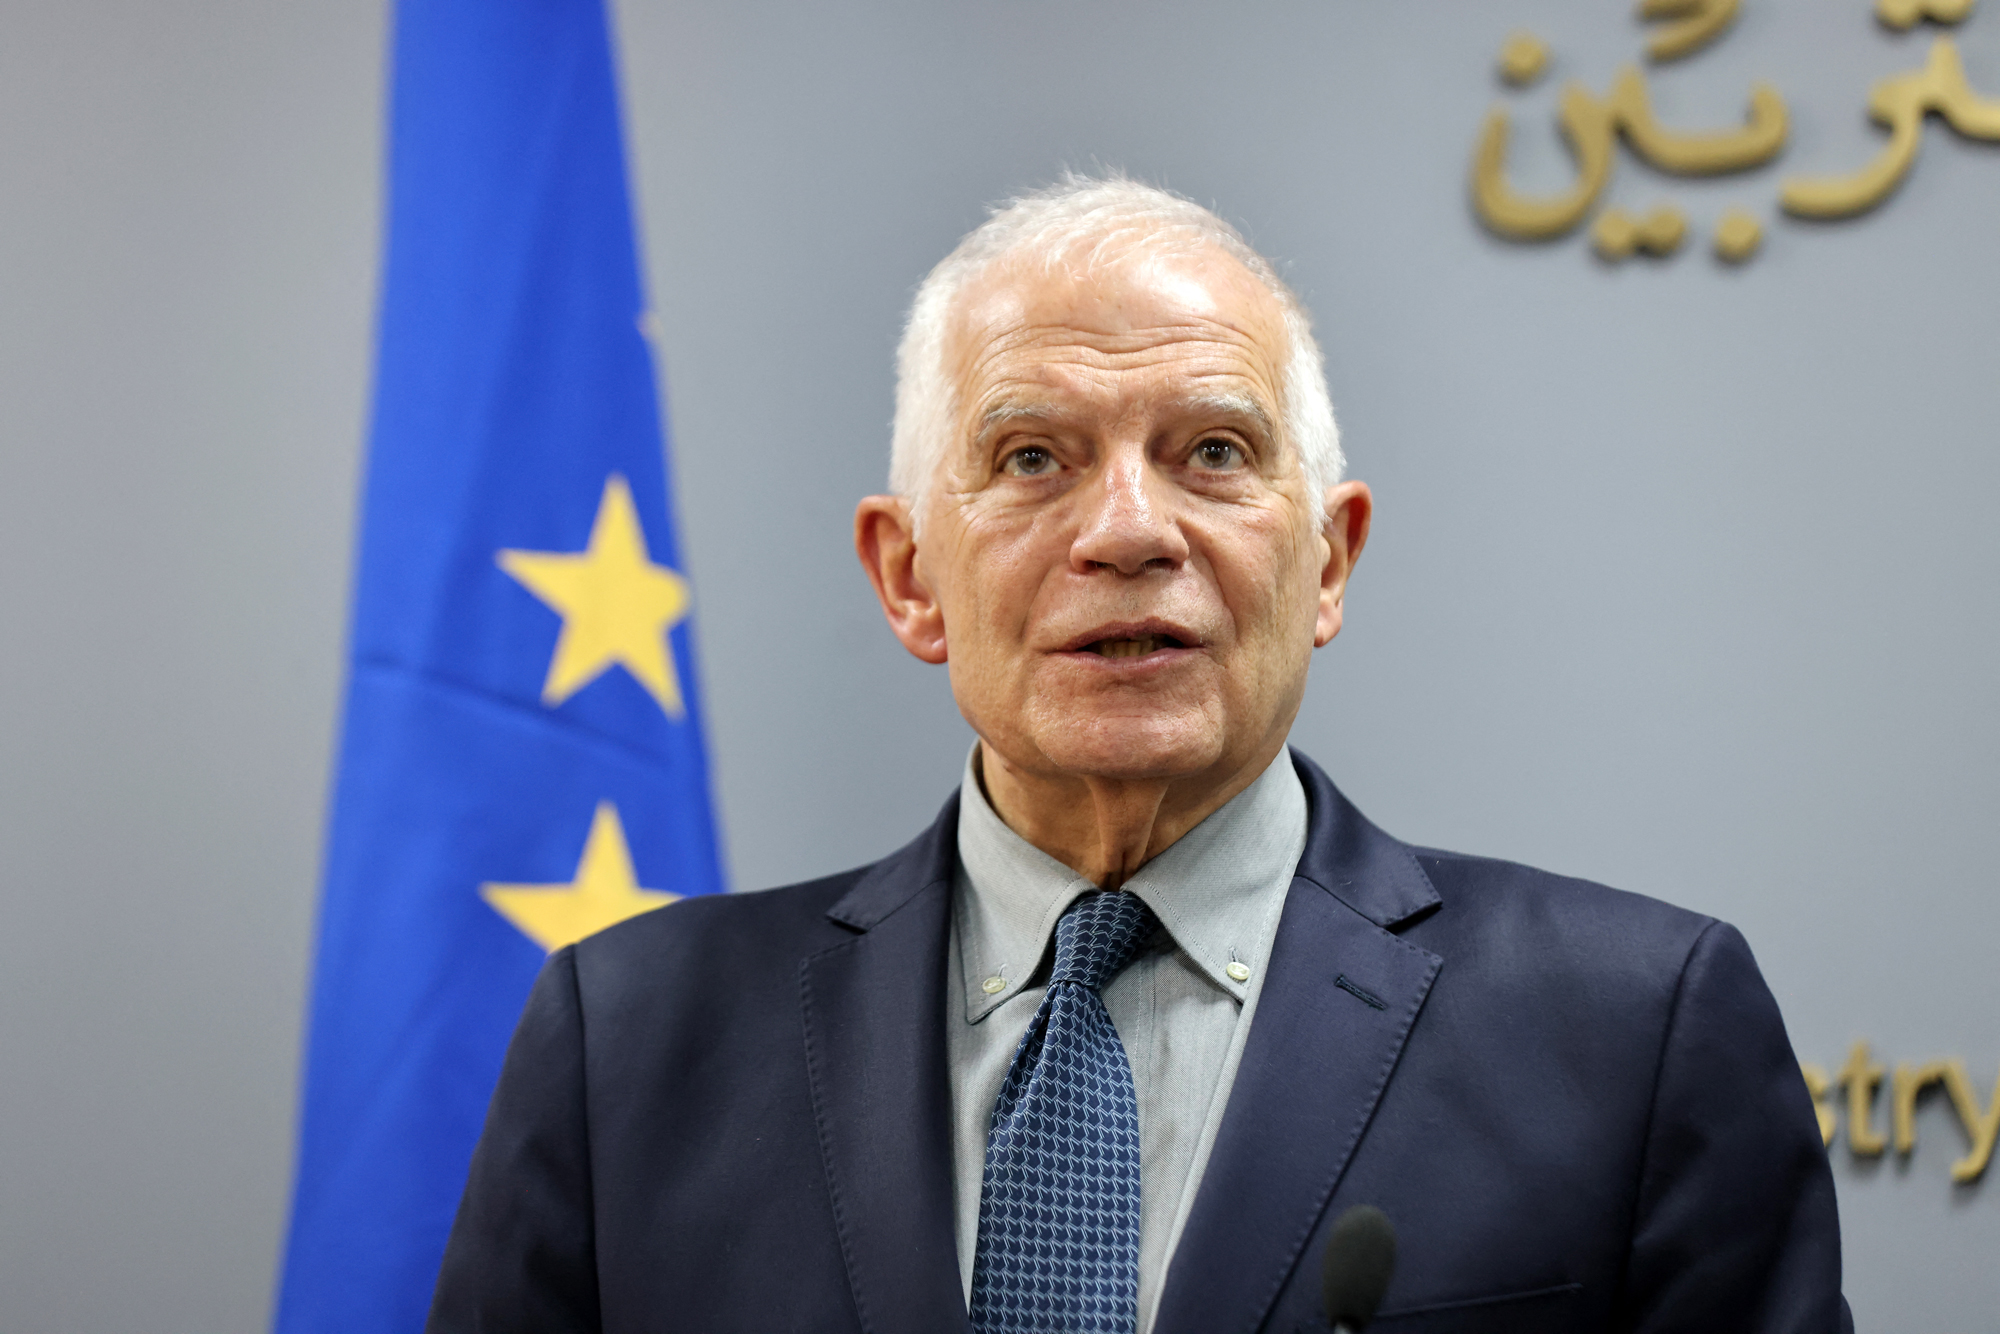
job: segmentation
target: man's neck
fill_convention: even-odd
[[[1221,775],[1209,773],[1193,777],[1135,780],[1079,775],[1044,775],[1017,768],[982,742],[976,769],[989,804],[1014,833],[1103,889],[1115,889],[1261,776],[1284,744],[1281,737],[1276,747]]]

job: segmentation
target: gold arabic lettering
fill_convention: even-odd
[[[1733,208],[1726,211],[1718,220],[1715,228],[1713,245],[1717,256],[1727,262],[1737,264],[1745,262],[1756,252],[1762,241],[1762,225],[1755,216],[1740,208]]]
[[[1524,196],[1514,191],[1505,177],[1505,156],[1511,125],[1506,111],[1497,108],[1489,114],[1474,160],[1473,189],[1477,212],[1491,229],[1514,240],[1544,240],[1568,233],[1585,217],[1610,177],[1615,113],[1579,84],[1571,83],[1562,92],[1558,123],[1577,165],[1576,183],[1567,191],[1555,196]]]
[[[1511,35],[1503,45],[1499,59],[1499,70],[1504,81],[1517,86],[1526,86],[1538,80],[1545,71],[1549,57],[1548,45],[1533,34],[1523,31]]]
[[[1562,88],[1557,123],[1575,166],[1569,188],[1545,196],[1517,192],[1506,177],[1511,120],[1502,107],[1488,113],[1474,154],[1471,180],[1474,210],[1490,231],[1516,241],[1545,241],[1567,234],[1588,218],[1610,183],[1619,140],[1644,162],[1670,175],[1699,176],[1746,171],[1770,162],[1783,151],[1790,129],[1787,103],[1769,83],[1754,83],[1742,126],[1707,132],[1669,129],[1658,121],[1647,79],[1636,65],[1625,65],[1601,97],[1574,80]],[[1927,118],[1934,114],[1965,138],[2000,142],[2000,97],[1983,96],[1969,85],[1958,46],[1948,34],[1933,37],[1924,66],[1880,79],[1870,89],[1866,114],[1888,131],[1887,141],[1865,166],[1842,176],[1787,176],[1779,186],[1781,210],[1797,217],[1828,220],[1857,216],[1879,206],[1898,188],[1917,159]],[[1646,43],[1655,61],[1678,59],[1710,43],[1738,18],[1742,0],[1638,0],[1639,18],[1658,25]],[[1607,210],[1591,229],[1594,247],[1606,259],[1674,253],[1683,240],[1688,222],[1678,209],[1662,205],[1642,218],[1620,209]],[[1874,0],[1875,15],[1887,27],[1906,30],[1922,22],[1956,24],[1968,17],[1976,0]],[[1756,253],[1763,240],[1763,223],[1741,208],[1729,208],[1716,224],[1713,251],[1725,262],[1741,263]],[[1548,46],[1530,33],[1515,33],[1501,50],[1501,78],[1518,87],[1534,82],[1548,66]]]
[[[1760,82],[1751,88],[1749,120],[1741,130],[1701,133],[1681,133],[1668,130],[1655,119],[1645,78],[1635,66],[1623,67],[1614,82],[1610,99],[1621,133],[1641,157],[1661,169],[1678,175],[1710,175],[1746,170],[1772,160],[1783,147],[1788,129],[1788,114],[1782,98],[1770,85]]]
[[[1677,250],[1685,235],[1687,223],[1685,215],[1671,206],[1661,206],[1650,211],[1643,217],[1636,217],[1623,209],[1614,207],[1601,214],[1592,229],[1593,243],[1599,254],[1607,260],[1621,260],[1639,251],[1658,256],[1666,256]]]
[[[1667,61],[1687,55],[1714,40],[1737,16],[1741,0],[1643,0],[1638,11],[1644,20],[1674,19],[1657,29],[1647,43],[1648,54],[1655,61]],[[1897,0],[1881,0],[1886,4]]]
[[[1786,212],[1807,218],[1834,219],[1854,216],[1878,206],[1899,184],[1915,160],[1926,115],[1935,112],[1962,136],[2000,141],[2000,101],[1982,97],[1969,88],[1956,44],[1949,36],[1934,37],[1925,68],[1882,79],[1871,89],[1868,111],[1872,119],[1890,128],[1890,141],[1870,164],[1847,176],[1787,179],[1781,186],[1780,201]]]
[[[1973,7],[1974,0],[1877,0],[1875,11],[1877,18],[1886,26],[1897,29],[1907,29],[1924,19],[1946,24],[1955,24],[1965,20]]]
[[[1543,240],[1566,234],[1585,217],[1611,176],[1614,137],[1620,135],[1640,157],[1662,170],[1678,175],[1709,175],[1748,169],[1771,160],[1784,146],[1788,125],[1785,103],[1776,90],[1761,82],[1752,89],[1747,123],[1739,130],[1691,133],[1668,130],[1656,118],[1643,74],[1633,65],[1620,70],[1607,99],[1599,99],[1577,82],[1564,87],[1558,121],[1578,168],[1573,186],[1558,195],[1537,197],[1518,194],[1506,180],[1505,161],[1511,122],[1507,112],[1498,108],[1489,113],[1474,160],[1473,194],[1478,214],[1491,229],[1514,240]]]

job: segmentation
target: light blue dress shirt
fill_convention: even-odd
[[[1140,1334],[1152,1326],[1166,1269],[1201,1180],[1252,1021],[1284,900],[1307,837],[1307,797],[1286,750],[1261,776],[1124,883],[1156,913],[1163,927],[1156,943],[1103,988],[1102,997],[1131,1062],[1139,1113],[1141,1148]],[[1056,921],[1076,897],[1097,887],[1013,833],[982,794],[975,745],[961,786],[946,1020],[953,1103],[955,1215],[962,1282],[970,1294],[987,1131],[993,1107],[1013,1055],[1043,996],[1046,957]]]

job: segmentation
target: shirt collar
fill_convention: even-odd
[[[1243,1002],[1272,936],[1266,928],[1281,905],[1306,840],[1308,802],[1288,751],[1281,751],[1264,773],[1124,883],[1154,911],[1175,944],[1212,983]],[[986,799],[976,774],[977,745],[967,759],[961,790],[957,835],[961,874],[955,905],[968,1022],[977,1022],[1024,988],[1042,960],[1059,917],[1077,897],[1097,887],[1019,836],[1002,821]]]

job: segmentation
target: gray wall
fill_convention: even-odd
[[[1727,916],[1750,935],[1806,1058],[1833,1065],[1860,1035],[1891,1061],[1963,1054],[1985,1099],[2000,1063],[1995,899],[2000,538],[1985,514],[1997,482],[2000,151],[1932,128],[1907,187],[1877,216],[1829,227],[1773,222],[1764,254],[1737,272],[1694,247],[1669,263],[1601,267],[1577,240],[1533,250],[1487,240],[1467,217],[1462,178],[1480,116],[1503,96],[1518,113],[1522,185],[1556,185],[1567,168],[1547,129],[1560,77],[1603,85],[1641,40],[1625,4],[1546,0],[924,4],[622,3],[617,14],[724,818],[736,883],[756,887],[870,859],[905,839],[942,800],[968,740],[941,676],[896,649],[845,549],[853,498],[881,485],[895,328],[910,286],[992,200],[1071,164],[1116,163],[1219,205],[1287,268],[1318,314],[1355,473],[1376,485],[1380,514],[1341,639],[1323,655],[1296,736],[1379,822],[1407,839],[1530,860]],[[0,1325],[75,1332],[253,1330],[263,1322],[287,1187],[297,1039],[338,658],[372,303],[382,16],[367,4],[16,4],[0,52],[0,622],[8,628],[0,710]],[[1944,1107],[1926,1105],[1910,1163],[1858,1168],[1835,1146],[1859,1322],[1941,1334],[1991,1327],[2000,1305],[2000,1195],[1946,1181],[1962,1143]],[[1918,62],[1926,38],[1876,31],[1861,0],[1750,0],[1734,34],[1653,81],[1662,116],[1691,126],[1729,121],[1754,77],[1774,80],[1794,112],[1788,169],[1844,170],[1876,146],[1859,113],[1870,80]],[[1613,202],[1682,201],[1702,235],[1728,204],[1771,217],[1778,170],[1689,185],[1624,160]],[[1554,42],[1557,76],[1526,94],[1498,90],[1492,54],[1516,25]],[[2000,14],[1977,13],[1961,35],[1972,83],[2000,95]]]
[[[372,4],[13,0],[0,23],[0,1329],[69,1334],[219,1334],[263,1326],[288,1185],[296,1061],[329,743],[333,731],[374,273],[382,16]]]

